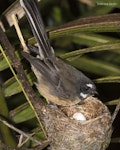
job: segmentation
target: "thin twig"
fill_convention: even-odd
[[[1,122],[7,126],[8,127],[15,131],[21,135],[22,135],[27,138],[35,142],[40,145],[41,145],[41,142],[40,142],[29,135],[19,129],[15,127],[11,124],[9,123],[0,116],[0,122]]]
[[[2,148],[3,150],[43,150],[43,148],[45,148],[48,144],[46,144],[46,146],[45,146],[45,144],[43,146],[38,146],[33,148],[24,148],[24,147],[23,148],[12,148],[12,147],[8,146],[2,142],[0,139],[0,148]],[[47,142],[46,142],[47,143]]]
[[[118,100],[118,103],[112,116],[112,123],[113,123],[120,109],[120,97]]]

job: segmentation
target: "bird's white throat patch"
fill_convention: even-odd
[[[85,94],[82,92],[81,91],[80,95],[82,98],[86,98],[88,95],[89,94]]]

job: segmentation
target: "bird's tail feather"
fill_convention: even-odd
[[[37,1],[35,0],[20,0],[20,3],[24,10],[25,10],[27,18],[31,27],[33,33],[38,43],[39,52],[40,58],[44,60],[44,59],[53,57],[54,56],[54,52],[52,48],[51,47],[49,40],[46,33],[42,19],[38,8]]]

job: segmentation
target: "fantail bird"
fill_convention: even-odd
[[[55,56],[54,50],[51,46],[45,30],[41,16],[38,8],[37,1],[35,0],[20,0],[20,3],[24,10],[30,25],[33,33],[36,39],[38,44],[38,48],[37,48],[33,46],[29,46],[30,49],[35,52],[38,56],[36,57],[33,56],[28,53],[24,52],[22,54],[30,63],[32,67],[32,69],[37,78],[37,82],[36,85],[38,90],[42,96],[46,98],[46,100],[58,105],[63,106],[68,106],[77,104],[81,102],[87,97],[91,95],[93,96],[93,95],[97,93],[96,88],[94,83],[80,71],[65,62],[61,59]]]

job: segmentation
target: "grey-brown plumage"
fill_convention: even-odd
[[[21,5],[24,9],[34,35],[38,43],[38,50],[34,47],[30,46],[31,50],[38,54],[38,57],[34,57],[29,54],[24,52],[22,53],[25,58],[29,61],[35,74],[37,78],[37,84],[36,84],[39,91],[47,100],[59,105],[65,106],[74,105],[80,102],[88,96],[96,94],[96,88],[93,82],[80,71],[55,56],[54,51],[49,42],[49,40],[45,31],[43,23],[38,9],[36,0],[20,0]]]

